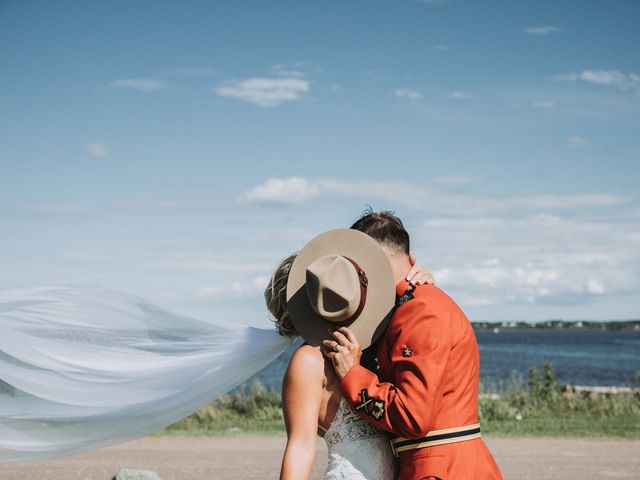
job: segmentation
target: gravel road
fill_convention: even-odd
[[[159,437],[145,438],[87,453],[51,460],[22,463],[0,463],[0,480],[109,480],[122,468],[135,468],[153,470],[164,480],[245,480],[277,478],[285,440],[283,436],[240,435],[224,437]],[[640,479],[640,441],[572,439],[487,438],[486,441],[502,469],[505,479],[516,480],[534,479],[539,480],[555,480],[563,478],[598,479]],[[318,444],[318,455],[312,479],[321,479],[326,459],[325,444],[321,439]]]

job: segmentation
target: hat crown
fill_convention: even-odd
[[[323,340],[333,338],[329,332],[339,326],[348,326],[364,349],[382,334],[391,317],[395,300],[395,284],[390,263],[381,246],[373,239],[364,233],[351,229],[336,229],[319,234],[308,242],[296,257],[289,273],[286,296],[289,314],[297,333],[310,345],[319,346]],[[347,280],[346,285],[330,279],[344,276]]]
[[[355,267],[351,261],[340,255],[324,255],[313,262],[306,268],[306,286],[308,298],[313,309],[318,315],[331,322],[342,322],[352,317],[359,307],[361,296],[360,279]]]

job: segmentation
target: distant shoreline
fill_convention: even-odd
[[[552,320],[536,322],[514,321],[480,322],[472,322],[473,327],[479,330],[506,330],[510,331],[527,330],[583,330],[616,331],[640,331],[640,319],[638,320],[622,320],[600,321],[574,321]]]

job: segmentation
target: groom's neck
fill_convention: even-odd
[[[402,253],[395,251],[390,251],[388,248],[384,247],[383,248],[391,265],[394,278],[395,284],[397,284],[401,281],[406,279],[406,276],[411,268],[410,257],[404,253]]]

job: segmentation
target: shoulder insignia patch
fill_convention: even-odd
[[[415,285],[410,285],[407,289],[402,296],[397,296],[396,298],[395,307],[399,307],[408,301],[414,298],[413,293],[415,291],[416,287]]]
[[[370,397],[367,389],[362,389],[360,395],[361,399],[361,403],[354,408],[357,410],[363,410],[367,415],[371,416],[376,420],[380,420],[384,416],[385,410],[384,406],[385,402],[382,400]]]
[[[378,400],[374,401],[374,406],[371,412],[371,414],[376,420],[380,420],[384,415],[385,410],[384,407],[384,401],[382,400]]]

